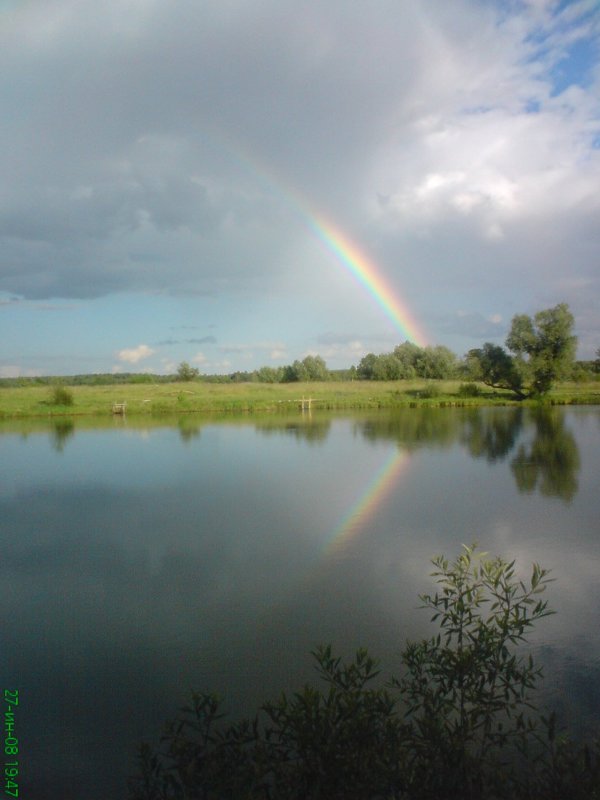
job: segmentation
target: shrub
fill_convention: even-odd
[[[534,564],[529,586],[515,578],[514,562],[506,562],[499,558],[489,560],[467,547],[452,564],[442,557],[433,560],[436,570],[433,574],[440,588],[434,595],[420,595],[423,606],[433,612],[432,621],[438,621],[441,633],[427,641],[409,644],[402,655],[407,674],[395,684],[408,706],[409,743],[416,754],[408,780],[413,797],[484,798],[493,786],[497,791],[507,777],[504,765],[508,752],[514,758],[534,729],[524,716],[530,704],[529,693],[540,674],[532,659],[517,655],[514,646],[524,642],[526,632],[536,621],[549,613],[546,603],[536,598],[548,581],[547,572]]]
[[[407,644],[402,656],[403,675],[386,686],[372,685],[378,675],[378,663],[361,649],[350,663],[344,664],[325,646],[313,652],[325,689],[307,686],[300,691],[263,705],[255,719],[223,725],[220,701],[211,695],[195,694],[179,718],[166,727],[164,752],[156,754],[146,743],[140,747],[138,775],[130,781],[130,800],[182,800],[186,798],[266,800],[379,800],[383,798],[409,800],[541,800],[599,798],[600,744],[582,747],[556,735],[555,717],[535,717],[529,695],[541,673],[532,660],[517,651],[530,627],[550,612],[539,596],[548,582],[547,572],[534,564],[529,581],[515,578],[515,563],[488,558],[467,546],[452,564],[442,557],[433,560],[438,591],[419,598],[440,629],[430,640]]]
[[[74,405],[74,400],[73,391],[62,385],[57,385],[52,388],[50,399],[51,403],[55,405],[70,406]]]
[[[481,387],[474,383],[470,382],[460,384],[458,391],[459,396],[464,397],[477,397],[481,396],[482,392]]]
[[[441,393],[440,387],[436,382],[430,381],[425,384],[424,388],[419,391],[419,397],[426,399],[433,399],[439,397]]]

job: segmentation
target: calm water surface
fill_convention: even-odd
[[[21,700],[15,719],[15,733],[19,739],[22,795],[37,799],[115,800],[125,796],[125,777],[132,772],[135,749],[141,739],[157,740],[164,720],[175,713],[191,688],[223,693],[233,714],[250,714],[260,702],[313,676],[309,650],[328,641],[344,656],[365,645],[393,672],[405,639],[428,634],[428,614],[418,609],[417,594],[430,588],[430,558],[439,552],[454,557],[464,541],[527,565],[537,559],[556,576],[547,596],[558,614],[542,621],[531,639],[536,656],[545,664],[547,697],[574,731],[587,732],[600,716],[600,529],[600,408],[590,407],[539,411],[512,409],[430,409],[340,417],[314,415],[222,423],[191,416],[175,424],[115,420],[96,428],[63,422],[48,429],[28,425],[0,427],[0,505],[2,629],[1,687],[19,689]]]

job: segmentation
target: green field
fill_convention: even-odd
[[[113,416],[113,403],[126,403],[126,416],[177,414],[196,412],[237,414],[289,412],[300,408],[302,398],[312,398],[311,410],[327,409],[331,410],[406,407],[417,405],[437,406],[494,405],[519,404],[511,392],[493,389],[477,383],[478,396],[465,395],[464,383],[457,381],[434,381],[414,380],[388,382],[364,381],[268,384],[260,383],[241,383],[223,384],[199,382],[68,387],[73,403],[68,405],[55,403],[51,386],[0,387],[0,419],[67,416]],[[600,403],[600,382],[561,383],[545,398],[545,402],[556,404]]]

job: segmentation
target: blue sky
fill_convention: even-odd
[[[445,344],[460,355],[485,341],[504,342],[512,316],[567,302],[575,315],[580,358],[592,358],[600,344],[600,9],[599,0],[454,0],[376,0],[372,2],[272,0],[103,0],[13,0],[0,5],[0,376],[122,371],[172,372],[185,359],[207,374],[281,364],[319,352],[332,368],[355,365],[366,352],[387,352],[407,337],[341,263],[318,241],[306,220],[323,215],[363,251],[432,344]]]

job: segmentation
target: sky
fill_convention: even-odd
[[[184,359],[207,375],[276,366],[319,353],[331,369],[356,365],[367,352],[386,353],[407,339],[422,345],[444,345],[461,355],[487,341],[503,344],[513,316],[568,302],[575,319],[579,358],[594,358],[600,343],[600,0],[176,0],[0,0],[0,377],[111,372],[172,373]]]

